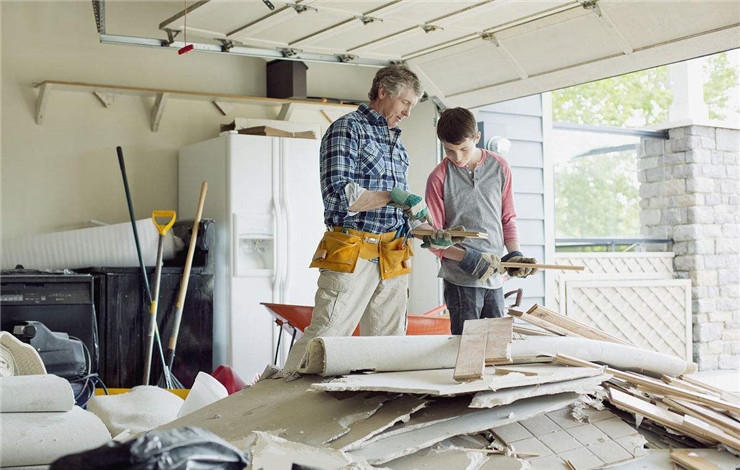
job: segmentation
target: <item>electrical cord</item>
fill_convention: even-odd
[[[67,380],[72,384],[81,384],[81,387],[75,396],[75,403],[82,408],[86,408],[87,401],[95,395],[96,385],[100,384],[107,396],[109,391],[97,372],[92,372],[92,361],[90,352],[85,343],[78,338],[69,335],[69,338],[79,341],[82,345],[86,363],[86,370],[84,375],[80,377]]]

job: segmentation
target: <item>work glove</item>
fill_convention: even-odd
[[[503,262],[510,262],[523,263],[536,264],[537,260],[534,258],[530,258],[524,257],[522,253],[518,251],[512,251],[505,255],[501,260]],[[518,277],[523,278],[536,273],[538,269],[534,267],[521,267],[515,268],[506,268],[508,275],[512,277]]]
[[[425,221],[433,226],[433,220],[422,197],[411,193],[396,186],[391,192],[391,199],[394,204],[402,208],[409,214],[410,218]]]
[[[453,227],[447,230],[434,230],[433,235],[426,235],[421,238],[423,242],[421,246],[423,248],[439,249],[443,250],[453,245],[462,243],[465,239],[462,237],[452,237],[450,232],[455,231],[465,231],[464,226],[456,226],[458,227]]]
[[[470,248],[466,248],[466,254],[460,262],[459,267],[468,274],[472,275],[481,281],[485,281],[491,276],[496,273],[503,273],[504,271],[500,264],[500,259],[497,255],[489,253],[483,253],[477,250]]]

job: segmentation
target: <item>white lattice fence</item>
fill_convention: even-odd
[[[582,265],[586,268],[578,274],[561,274],[556,277],[555,310],[574,319],[596,327],[610,334],[624,339],[638,346],[681,357],[687,360],[692,360],[691,281],[674,279],[672,264],[674,253],[559,253],[555,258],[559,264]]]
[[[565,291],[567,316],[574,319],[594,326],[614,336],[627,340],[636,346],[678,356],[690,361],[692,352],[690,297],[690,280],[647,279],[623,281],[609,280],[589,280],[567,281]]]

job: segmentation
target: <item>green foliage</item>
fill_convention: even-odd
[[[737,103],[731,104],[731,89],[738,85],[738,70],[730,65],[726,52],[708,57],[705,67],[705,73],[708,77],[704,87],[704,101],[707,103],[709,118],[712,119],[722,120],[727,118],[727,111],[731,109],[730,106],[734,105],[734,112],[739,110]]]
[[[557,238],[580,238],[618,236],[638,236],[640,232],[639,219],[639,186],[637,182],[636,160],[633,152],[615,152],[611,153],[571,159],[555,166],[555,174],[556,208],[555,213]]]
[[[553,121],[560,122],[623,127],[629,121],[638,120],[646,126],[667,121],[667,112],[672,100],[672,94],[668,87],[668,72],[666,66],[655,68],[554,91],[552,95]]]

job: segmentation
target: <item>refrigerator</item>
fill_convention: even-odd
[[[213,366],[228,364],[248,383],[275,361],[275,351],[281,330],[261,302],[313,305],[319,271],[309,268],[313,253],[325,229],[319,181],[319,139],[310,139],[246,135],[230,132],[209,140],[184,147],[179,151],[179,218],[195,213],[202,180],[209,183],[202,217],[215,220],[216,237],[213,300]],[[283,338],[278,366],[284,361],[290,338]]]

